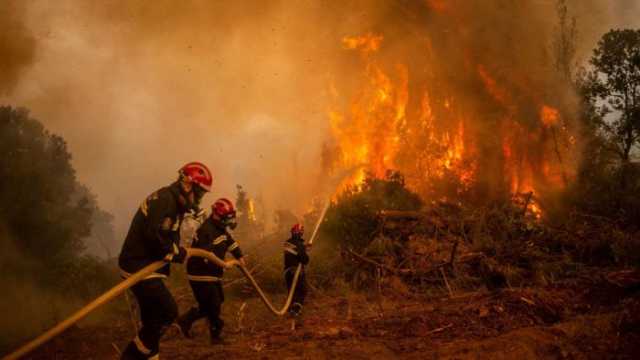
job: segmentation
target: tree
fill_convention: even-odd
[[[115,234],[113,226],[114,216],[110,213],[103,210],[99,207],[96,197],[89,188],[79,183],[71,198],[71,202],[83,201],[87,200],[87,206],[90,208],[92,215],[90,220],[91,234],[84,239],[85,253],[105,259],[112,259],[114,254],[117,254],[119,244],[115,240]]]
[[[569,17],[569,12],[566,0],[558,0],[556,7],[558,16],[558,22],[553,41],[554,65],[556,69],[561,75],[565,81],[570,82],[572,77],[572,71],[575,59],[577,38],[577,23],[575,17]]]
[[[593,107],[598,116],[593,116],[599,134],[605,141],[606,149],[616,154],[623,164],[629,163],[640,140],[640,30],[612,30],[605,34],[598,43],[590,62],[593,70],[585,72],[580,81],[580,85],[589,104]]]
[[[14,261],[14,265],[19,266],[25,262],[19,258],[23,256],[48,270],[40,273],[33,271],[43,281],[48,282],[57,270],[63,271],[67,264],[78,259],[85,247],[85,240],[92,232],[92,218],[97,208],[92,194],[76,180],[75,171],[71,164],[71,156],[67,149],[64,139],[45,130],[41,123],[30,117],[27,109],[15,109],[11,107],[0,107],[0,151],[3,155],[0,159],[0,221],[9,235],[13,245],[20,253],[13,256],[14,260],[4,259],[0,261]]]

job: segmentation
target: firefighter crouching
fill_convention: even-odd
[[[198,211],[197,207],[203,195],[210,190],[212,183],[211,171],[204,165],[193,161],[179,169],[179,177],[176,182],[153,193],[144,200],[134,216],[119,257],[119,265],[123,278],[128,277],[155,261],[162,260],[179,263],[183,262],[187,251],[180,246],[178,231],[181,219],[187,211]],[[122,354],[121,359],[158,359],[160,337],[177,316],[177,307],[174,299],[163,281],[170,275],[170,264],[168,264],[135,285],[131,289],[139,305],[142,327],[135,338],[128,345]]]
[[[211,344],[220,344],[224,343],[221,337],[221,332],[225,323],[220,316],[224,296],[222,284],[223,268],[202,258],[189,258],[187,262],[187,274],[193,293],[198,305],[179,317],[177,324],[185,337],[191,338],[191,328],[194,322],[202,318],[208,318]],[[211,252],[223,260],[228,250],[237,259],[244,264],[243,255],[238,244],[227,232],[227,228],[235,229],[236,223],[236,212],[231,201],[223,198],[216,201],[212,207],[212,214],[201,226],[198,231],[191,248],[198,248]]]
[[[304,266],[308,264],[309,260],[303,238],[304,228],[301,224],[295,224],[291,229],[291,236],[284,244],[284,276],[288,291],[290,291],[298,264],[302,264],[302,267],[289,309],[289,314],[293,316],[297,316],[301,314],[302,309],[306,295],[306,283]]]

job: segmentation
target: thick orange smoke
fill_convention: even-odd
[[[472,192],[482,199],[510,193],[513,184],[529,182],[539,196],[547,187],[544,178],[570,182],[574,159],[565,142],[575,131],[569,92],[554,82],[549,50],[556,20],[554,1],[440,0],[406,1],[371,0],[317,1],[276,0],[155,2],[140,0],[81,1],[3,0],[0,4],[0,105],[24,106],[51,131],[66,138],[79,179],[96,193],[101,206],[115,215],[117,239],[121,242],[140,199],[174,179],[177,167],[195,158],[211,165],[216,175],[215,193],[205,198],[207,204],[219,196],[233,197],[238,182],[256,199],[256,208],[271,220],[275,208],[303,212],[326,178],[320,171],[361,165],[378,176],[391,168],[403,171],[410,186],[428,199],[449,194]],[[578,16],[579,54],[589,53],[599,36],[611,26],[632,26],[631,0],[568,0],[572,12]],[[557,110],[557,121],[549,126],[540,124],[543,105]],[[491,94],[482,79],[492,79],[497,93]],[[628,21],[612,23],[621,13]],[[580,140],[574,137],[570,142],[579,147]],[[503,141],[503,135],[518,142]]]

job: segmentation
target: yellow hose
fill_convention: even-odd
[[[250,282],[257,292],[263,302],[271,312],[278,316],[282,316],[286,313],[288,309],[291,304],[295,288],[302,269],[302,265],[300,264],[297,266],[293,281],[286,300],[284,306],[279,310],[275,308],[275,307],[266,296],[264,292],[260,287],[251,274],[242,264],[237,264],[243,274]]]
[[[250,272],[240,262],[237,265],[246,278],[250,281],[252,285],[255,289],[263,302],[271,312],[278,316],[283,316],[287,311],[291,304],[294,292],[296,288],[299,277],[302,270],[302,264],[298,264],[294,276],[287,298],[283,307],[279,310],[274,306],[266,296],[266,295],[255,280]],[[330,204],[330,199],[328,199],[322,210],[311,237],[308,244],[312,246],[313,241],[317,235],[320,226]]]
[[[8,355],[2,358],[2,360],[16,360],[26,355],[45,343],[88,315],[89,313],[113,299],[152,273],[164,266],[168,262],[162,261],[157,261],[145,267],[103,294],[75,313],[52,328]],[[213,262],[222,267],[227,268],[234,266],[238,266],[243,274],[251,283],[258,293],[261,299],[268,309],[276,315],[281,316],[285,314],[291,304],[293,296],[302,268],[301,263],[297,266],[293,281],[284,306],[279,310],[275,308],[253,277],[244,265],[235,260],[225,261],[219,258],[212,253],[201,249],[189,248],[187,251],[187,257],[201,257]],[[321,222],[325,215],[330,202],[328,201],[322,212],[309,242],[311,245],[317,233]]]
[[[45,343],[88,315],[89,313],[113,299],[134,285],[165,265],[166,261],[157,261],[148,265],[100,296],[84,307],[76,312],[72,315],[52,328],[8,355],[2,358],[2,360],[13,360],[21,358]],[[224,262],[213,254],[203,250],[197,249],[187,249],[189,256],[203,257],[224,267],[230,267],[237,264],[235,260]]]

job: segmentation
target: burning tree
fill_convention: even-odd
[[[573,109],[558,99],[572,96],[571,83],[559,79],[546,50],[551,42],[538,34],[532,34],[531,23],[521,24],[514,20],[528,13],[533,5],[526,2],[512,3],[504,11],[488,14],[486,2],[473,1],[457,7],[457,1],[427,1],[424,31],[416,39],[406,40],[421,49],[404,49],[393,43],[398,35],[390,31],[343,37],[343,50],[353,54],[353,61],[361,64],[357,89],[340,93],[338,85],[331,85],[336,104],[329,112],[331,131],[330,152],[331,168],[362,167],[346,184],[362,183],[366,172],[383,179],[387,170],[398,170],[405,176],[408,187],[429,201],[443,198],[472,200],[484,202],[520,194],[534,194],[531,211],[540,212],[546,197],[565,189],[575,176],[577,152]],[[532,19],[533,26],[543,27],[541,19]],[[487,34],[486,26],[496,30]]]

